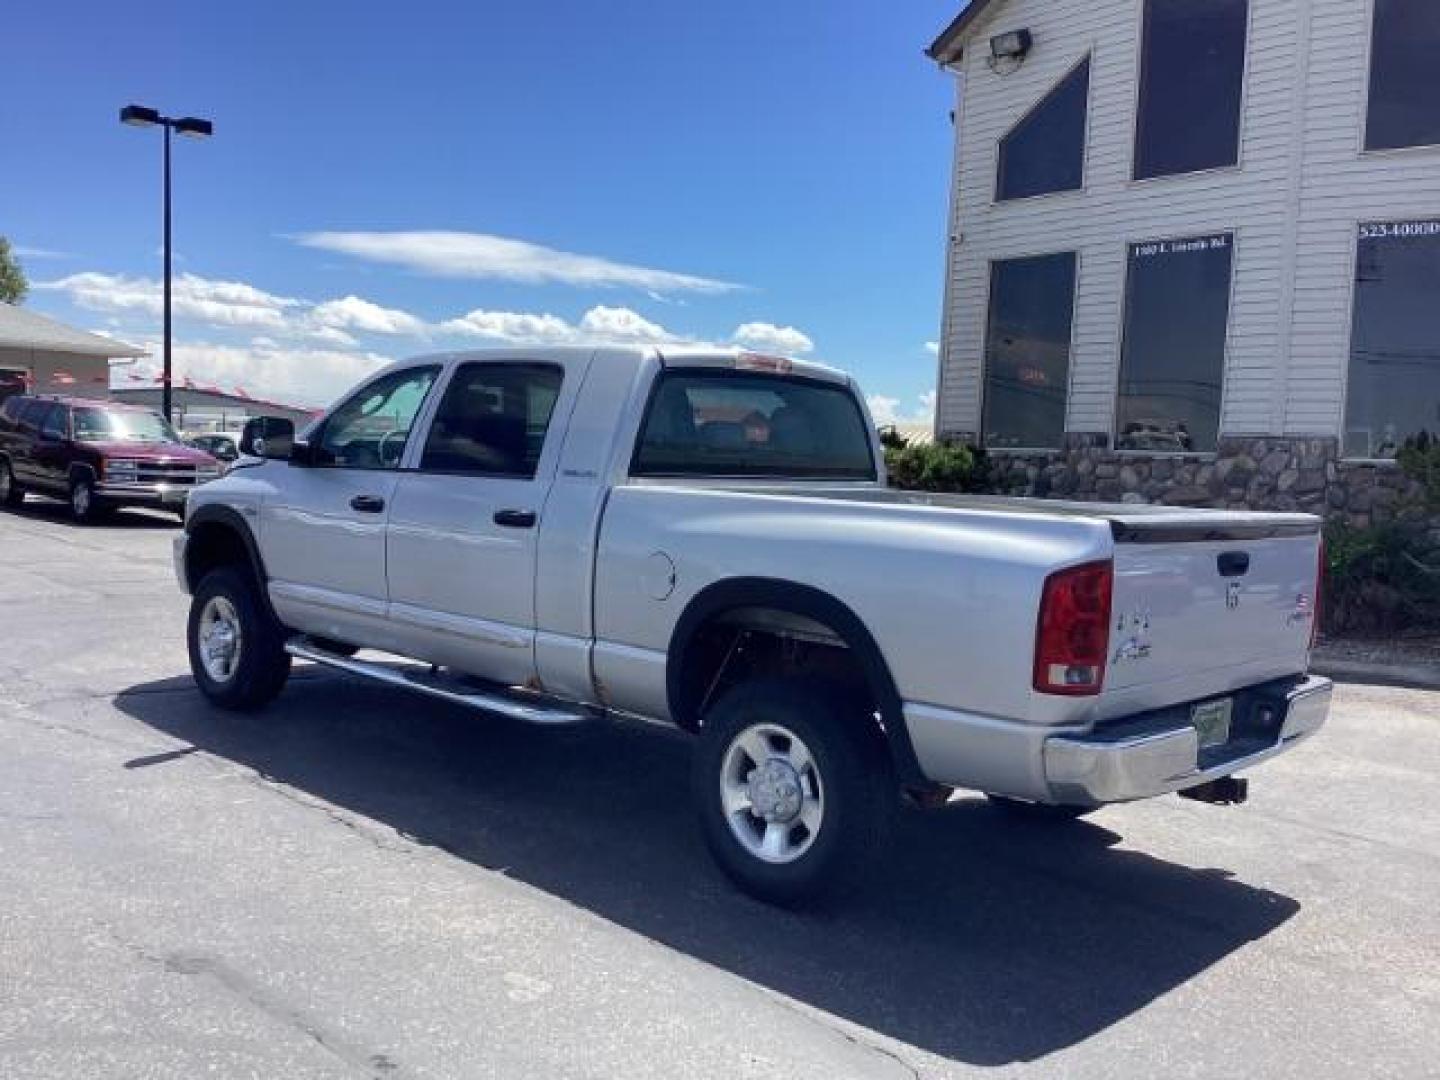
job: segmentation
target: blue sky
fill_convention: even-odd
[[[214,140],[176,140],[177,368],[202,380],[321,403],[385,357],[514,341],[672,337],[787,348],[849,369],[906,415],[933,386],[949,164],[951,83],[920,51],[959,9],[959,0],[744,0],[702,5],[658,1],[407,4],[256,2],[245,4],[23,4],[6,21],[9,108],[0,114],[0,231],[21,249],[36,310],[145,344],[157,339],[160,133],[119,126],[117,108],[131,101],[214,119]]]

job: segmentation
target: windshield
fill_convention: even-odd
[[[109,440],[164,443],[180,441],[173,429],[159,414],[140,410],[110,410],[92,407],[81,407],[74,410],[74,436],[77,440],[92,441],[105,441]]]
[[[876,477],[870,435],[857,401],[847,388],[813,380],[766,375],[719,371],[665,373],[650,405],[637,448],[633,470],[635,475],[666,476],[766,477],[872,480]]]

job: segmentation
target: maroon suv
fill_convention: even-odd
[[[97,400],[20,395],[8,398],[0,409],[0,504],[18,506],[29,492],[68,500],[74,520],[88,523],[109,510],[126,505],[170,509],[183,516],[186,496],[190,488],[220,476],[221,466],[213,456],[184,444],[165,419],[149,409]]]

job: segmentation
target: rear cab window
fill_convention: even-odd
[[[870,433],[858,401],[846,386],[799,376],[748,373],[724,369],[671,369],[661,373],[648,405],[632,462],[631,476],[645,477],[777,478],[870,481],[877,478]]]

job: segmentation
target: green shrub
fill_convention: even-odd
[[[885,445],[886,466],[891,483],[897,487],[938,492],[958,492],[979,490],[983,483],[983,458],[969,447],[950,443],[907,444],[903,439],[892,437]]]
[[[1402,470],[1410,477],[1420,482],[1424,490],[1424,497],[1428,510],[1440,512],[1440,437],[1433,437],[1423,430],[1419,435],[1406,441],[1397,453],[1397,461]]]
[[[1338,521],[1326,525],[1326,574],[1323,597],[1324,626],[1327,632],[1375,634],[1421,629],[1440,629],[1440,567],[1427,562],[1435,553],[1426,551],[1423,529],[1408,523],[1388,522],[1361,529]]]

